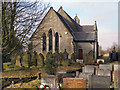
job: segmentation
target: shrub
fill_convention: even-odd
[[[62,60],[62,65],[64,66],[68,66],[69,65],[69,61],[67,60]]]

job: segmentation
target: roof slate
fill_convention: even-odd
[[[86,25],[82,26],[78,24],[65,12],[62,8],[61,6],[59,10],[57,11],[59,12],[56,12],[59,17],[64,24],[69,30],[73,36],[75,41],[76,40],[79,41],[77,40],[81,41],[85,40],[83,41],[88,40],[95,40],[95,34],[94,29],[94,25]]]
[[[83,26],[78,24],[65,12],[62,8],[61,6],[60,8],[57,12],[51,7],[48,12],[52,9],[53,9],[56,14],[65,26],[74,38],[74,41],[86,41],[91,40],[89,41],[93,40],[91,41],[95,40],[95,38],[94,25],[83,25]],[[44,16],[43,20],[45,18]]]

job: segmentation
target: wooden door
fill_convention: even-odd
[[[82,49],[79,49],[79,59],[83,59],[83,53]]]

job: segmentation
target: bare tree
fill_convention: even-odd
[[[2,44],[1,42],[2,48],[1,47],[2,51],[2,55],[4,57],[2,58],[7,57],[11,56],[11,54],[16,53],[22,50],[23,44],[24,46],[28,43],[26,43],[29,39],[32,34],[42,19],[47,10],[49,6],[49,4],[45,4],[41,1],[37,2],[2,2]]]

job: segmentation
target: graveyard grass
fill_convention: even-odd
[[[24,66],[24,68],[13,65],[12,66],[10,62],[6,63],[4,63],[3,66],[4,70],[5,69],[2,73],[2,78],[6,78],[4,77],[9,78],[17,78],[22,77],[20,78],[32,76],[37,76],[38,73],[41,73],[43,75],[48,75],[44,69],[44,67],[34,67],[34,66],[30,68],[25,68]],[[81,66],[83,65],[76,63],[75,63],[71,66],[64,65],[62,66],[58,66],[57,70],[61,70],[72,71],[78,70],[83,68]]]
[[[2,73],[2,78],[14,78],[12,79],[16,78],[20,78],[18,79],[24,78],[38,76],[38,73],[41,73],[41,77],[43,74],[43,76],[47,75],[45,76],[49,76],[46,72],[44,67],[42,67],[36,66],[38,67],[34,66],[30,67],[31,68],[26,67],[22,67],[15,65],[11,64],[11,62],[8,62],[3,64],[4,71]],[[41,83],[40,80],[36,79],[28,82],[26,82],[22,83],[21,89],[22,88],[38,88],[39,87]],[[60,70],[73,71],[81,69],[83,68],[81,68],[82,64],[76,63],[72,64],[74,65],[69,66],[65,65],[61,66],[58,66],[57,70]],[[13,87],[15,86],[9,85],[5,88]],[[32,85],[33,81],[35,84]],[[22,81],[18,82],[18,85],[20,82]],[[8,83],[10,82],[5,82]],[[64,63],[63,61],[62,63]]]

